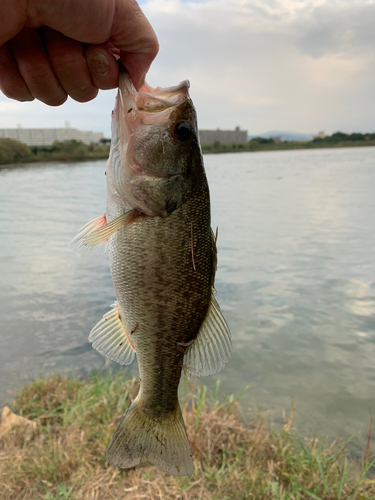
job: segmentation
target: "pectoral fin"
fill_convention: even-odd
[[[228,360],[232,349],[231,336],[229,328],[220,310],[220,308],[214,296],[212,295],[211,302],[205,319],[195,340],[192,345],[188,347],[185,354],[183,367],[185,375],[190,378],[194,377],[209,376],[221,370]]]
[[[112,360],[124,365],[130,364],[133,360],[135,355],[135,351],[128,334],[125,329],[121,319],[117,303],[117,301],[112,305],[113,309],[106,313],[96,326],[90,331],[89,340],[95,349],[102,354]]]
[[[73,251],[77,253],[105,253],[107,246],[108,238],[112,235],[128,222],[129,218],[133,214],[133,210],[125,213],[108,223],[107,222],[105,214],[94,219],[80,229],[78,233],[69,246],[69,251]]]

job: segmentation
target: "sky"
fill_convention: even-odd
[[[375,0],[165,0],[141,0],[140,4],[159,38],[160,51],[148,75],[148,83],[153,86],[172,86],[186,79],[190,80],[191,88],[190,93],[198,113],[198,124],[201,129],[232,129],[237,125],[254,135],[273,130],[316,134],[319,130],[329,134],[339,130],[345,132],[375,132]],[[0,93],[0,128],[25,127],[62,127],[67,119],[75,129],[102,131],[106,136],[110,136],[110,116],[115,96],[114,91],[101,91],[97,99],[82,105],[69,99],[62,107],[52,108],[38,102],[20,103],[8,99]]]

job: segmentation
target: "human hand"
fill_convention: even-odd
[[[56,106],[63,104],[69,94],[75,101],[86,102],[94,98],[100,89],[108,89],[118,87],[118,66],[116,58],[120,58],[137,89],[144,83],[145,76],[158,51],[158,43],[154,31],[135,0],[1,0],[0,5],[0,89],[7,97],[21,101],[31,101],[36,98],[49,105]]]

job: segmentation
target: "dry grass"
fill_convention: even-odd
[[[20,392],[12,407],[21,415],[38,422],[38,431],[32,436],[15,429],[0,441],[0,500],[72,500],[147,499],[184,500],[241,499],[278,500],[311,499],[334,500],[353,499],[364,500],[375,498],[375,488],[372,480],[365,480],[369,464],[362,467],[352,464],[352,470],[348,473],[344,444],[334,443],[327,447],[313,440],[303,444],[290,430],[292,418],[280,432],[270,433],[260,418],[248,425],[243,425],[238,400],[232,397],[225,403],[218,403],[216,395],[207,396],[207,388],[201,386],[193,391],[186,391],[184,416],[193,452],[195,470],[192,478],[177,478],[165,476],[157,467],[146,465],[123,472],[106,465],[106,448],[120,419],[138,391],[138,382],[127,379],[121,371],[118,375],[93,376],[89,381],[78,381],[55,376],[48,380],[35,381]]]

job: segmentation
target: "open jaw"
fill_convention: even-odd
[[[182,103],[189,97],[188,90],[190,85],[188,79],[173,87],[161,88],[160,87],[154,88],[145,83],[138,92],[136,90],[129,77],[128,73],[124,69],[120,73],[119,88],[121,102],[127,113],[141,112],[156,113],[177,105]]]
[[[189,81],[185,80],[178,85],[173,87],[163,88],[158,87],[154,89],[147,84],[142,87],[138,93],[136,101],[138,111],[151,112],[159,112],[182,103],[188,98]]]

